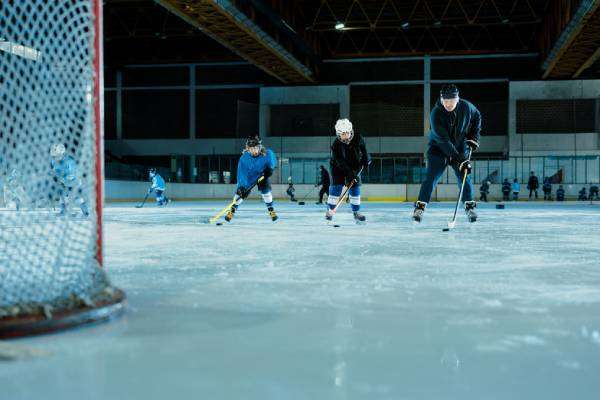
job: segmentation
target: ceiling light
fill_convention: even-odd
[[[345,28],[345,24],[342,22],[337,22],[335,25],[335,29],[337,30],[341,30]]]
[[[409,24],[408,20],[407,22],[402,23],[401,27],[404,29],[408,29],[410,24]]]

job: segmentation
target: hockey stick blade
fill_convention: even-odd
[[[454,228],[456,224],[456,221],[454,220],[452,221],[448,221],[448,225],[447,228],[443,228],[443,231],[446,232],[447,232]]]

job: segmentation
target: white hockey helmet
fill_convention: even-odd
[[[51,157],[55,158],[56,159],[61,159],[65,156],[66,150],[65,146],[61,143],[56,143],[51,146],[50,153]]]
[[[340,119],[336,122],[335,127],[336,134],[338,138],[342,141],[346,143],[349,143],[352,139],[354,135],[353,128],[353,126],[349,119],[345,118],[344,119]],[[342,140],[340,136],[343,133],[350,133],[350,135],[348,139],[344,140]]]

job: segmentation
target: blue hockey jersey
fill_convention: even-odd
[[[164,191],[165,189],[165,182],[163,178],[158,174],[155,174],[153,178],[152,176],[152,182],[151,189],[154,190],[160,190]]]
[[[59,180],[60,182],[69,187],[74,186],[77,182],[77,166],[76,162],[72,156],[67,155],[58,161],[51,159],[51,167],[55,175]]]
[[[265,155],[261,154],[258,156],[254,157],[248,152],[243,153],[238,163],[237,178],[237,186],[240,187],[248,188],[255,184],[266,168],[275,169],[277,161],[274,152],[267,148]]]

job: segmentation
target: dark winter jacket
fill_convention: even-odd
[[[345,144],[336,138],[331,147],[332,156],[331,157],[331,168],[333,176],[355,177],[361,167],[368,168],[369,157],[364,140],[359,134],[355,134],[352,140],[349,144]]]
[[[511,189],[511,183],[507,181],[504,181],[502,185],[502,192],[505,193],[510,193]]]
[[[529,177],[527,188],[530,190],[537,190],[539,187],[539,183],[538,179],[535,175]]]
[[[460,99],[454,111],[448,113],[439,99],[430,114],[430,124],[429,145],[437,147],[450,159],[460,158],[459,155],[465,158],[467,150],[466,140],[473,140],[479,143],[481,127],[481,115],[477,108],[471,103],[463,99]]]
[[[320,181],[319,181],[318,185],[322,185],[324,187],[329,187],[330,185],[330,179],[328,171],[325,169],[321,169]]]
[[[549,179],[546,179],[543,185],[543,191],[547,193],[550,193],[552,189],[552,185]]]
[[[490,186],[486,183],[488,182],[484,182],[480,187],[480,193],[489,193],[489,190]]]

